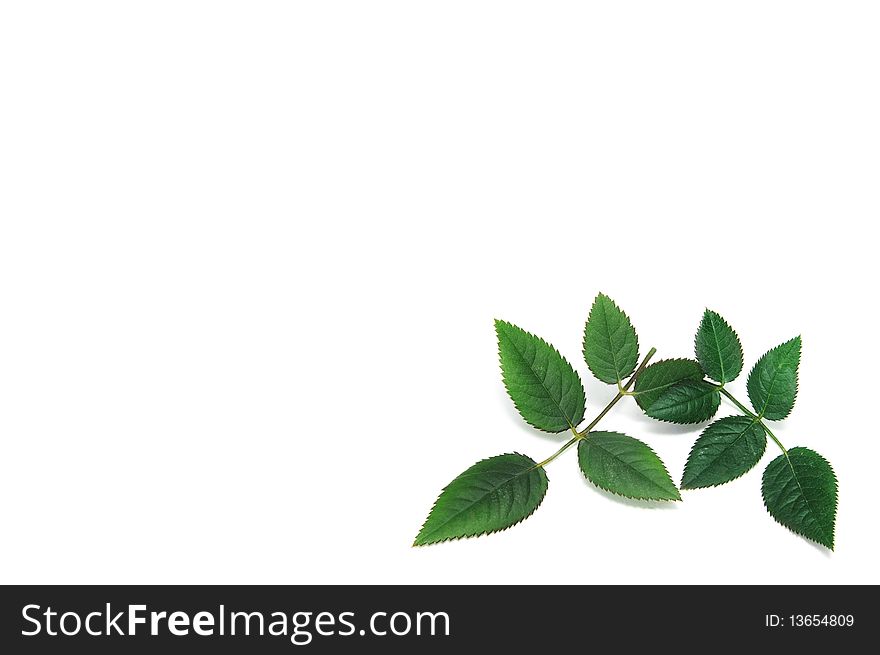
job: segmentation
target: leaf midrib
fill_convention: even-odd
[[[453,520],[493,493],[494,493],[520,476],[531,472],[535,468],[529,467],[517,473],[497,486],[493,487],[482,495],[454,514],[435,527],[429,532],[424,534],[425,537],[434,534]],[[464,477],[470,477],[475,475],[479,475],[479,472],[471,473],[466,476],[460,476],[459,481]],[[531,486],[527,495],[531,494]]]
[[[570,428],[574,428],[571,417],[569,417],[558,401],[553,396],[552,392],[546,385],[530,362],[526,358],[513,339],[510,338],[505,331],[505,336],[519,357],[526,365],[532,374],[539,383],[542,388],[547,392],[547,396],[556,406],[562,416]],[[553,348],[547,344],[549,348]],[[549,373],[549,364],[548,371]],[[537,355],[537,347],[536,352]]]
[[[713,459],[710,465],[715,463],[719,458],[738,442],[746,433],[750,431],[752,427],[758,423],[758,419],[756,418],[750,422],[748,426],[743,429],[732,442],[725,446],[723,450],[719,452],[718,456]],[[708,465],[694,478],[694,482],[699,481],[702,475],[704,475],[709,466]]]
[[[715,347],[718,358],[719,366],[721,370],[721,378],[720,382],[725,383],[727,379],[723,358],[715,324],[715,318],[711,313],[709,316],[710,326],[712,330],[713,339],[715,343]]]
[[[656,387],[650,387],[636,391],[641,394],[656,392],[664,390],[688,379],[687,377],[682,379],[675,379],[665,382],[661,385]]]
[[[604,323],[605,331],[607,338],[610,354],[611,354],[615,377],[619,383],[621,379],[620,370],[617,359],[616,350],[613,342],[608,320],[607,301],[603,301],[600,306]]]
[[[814,525],[818,527],[828,542],[832,542],[834,538],[830,538],[820,520],[803,489],[788,452],[783,454],[790,469],[791,469],[792,475],[798,487],[798,489],[806,504],[811,516],[813,517]]]
[[[717,390],[713,387],[708,385],[701,388],[702,394],[677,401],[673,404],[667,405],[664,409],[669,409],[676,408],[694,401],[701,401]],[[683,382],[687,382],[687,380],[682,381],[678,381],[679,383]],[[659,397],[655,403],[661,399]],[[651,409],[654,409],[653,405]]]
[[[767,390],[767,395],[761,409],[758,413],[759,417],[763,417],[765,412],[768,407],[777,380],[782,370],[790,367],[787,358],[790,353],[790,346],[784,356],[780,357],[776,366],[774,367],[770,384]]]
[[[608,351],[611,355],[611,362],[614,367],[614,375],[617,379],[617,382],[621,382],[623,378],[620,374],[620,365],[617,361],[617,349],[615,348],[614,341],[611,337],[611,329],[608,324],[608,304],[611,300],[607,299],[601,302],[599,306],[602,312],[602,320],[605,324],[605,333],[608,343]],[[616,332],[622,328],[626,329],[626,322],[621,320],[621,324],[617,326]],[[627,340],[624,337],[624,342]],[[619,308],[616,309],[621,312]]]
[[[630,464],[621,459],[620,456],[614,453],[607,448],[603,447],[595,438],[589,438],[584,442],[591,446],[598,448],[602,450],[631,470],[655,488],[658,489],[664,493],[664,495],[668,495],[668,490],[659,485],[654,481],[649,478]],[[670,481],[673,487],[675,485]]]

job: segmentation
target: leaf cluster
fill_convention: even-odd
[[[548,479],[543,467],[569,447],[577,443],[578,463],[585,478],[601,489],[633,499],[652,500],[680,500],[680,494],[666,468],[655,452],[644,442],[623,433],[593,430],[598,421],[638,380],[637,370],[639,347],[636,332],[628,316],[606,295],[599,293],[590,309],[583,336],[583,357],[588,368],[599,381],[618,386],[618,393],[596,420],[580,430],[586,410],[585,391],[579,374],[558,350],[545,340],[509,322],[496,320],[495,325],[503,383],[511,400],[525,422],[539,430],[552,433],[570,432],[573,436],[556,454],[540,463],[522,454],[508,453],[482,460],[459,475],[442,490],[413,544],[423,545],[500,531],[513,526],[531,515],[541,503],[547,490]]]
[[[798,534],[833,550],[838,482],[828,461],[805,446],[786,450],[766,423],[789,417],[796,401],[801,350],[801,337],[795,337],[766,352],[754,365],[745,382],[751,409],[736,399],[726,386],[739,378],[744,366],[743,348],[736,332],[720,314],[705,310],[694,340],[694,358],[664,359],[648,365],[655,351],[651,349],[639,366],[639,340],[630,318],[607,296],[600,293],[592,304],[584,329],[582,354],[587,367],[598,380],[617,387],[617,394],[588,426],[580,427],[586,412],[586,396],[579,373],[549,342],[507,321],[495,320],[502,379],[508,394],[525,423],[548,433],[570,432],[573,436],[554,454],[540,463],[520,453],[508,453],[481,460],[456,477],[442,490],[413,544],[422,545],[502,531],[529,517],[540,505],[549,487],[545,466],[576,443],[579,469],[594,486],[636,500],[675,501],[682,499],[663,462],[648,444],[620,432],[595,430],[597,424],[623,396],[632,396],[647,417],[679,424],[707,424],[694,444],[683,471],[680,488],[689,490],[721,485],[741,477],[758,464],[764,454],[769,436],[782,451],[764,470],[762,491],[765,508],[776,521]],[[741,413],[713,420],[725,396]]]
[[[729,323],[716,312],[706,309],[695,336],[695,360],[670,360],[677,364],[659,362],[646,369],[640,381],[644,384],[655,378],[667,384],[675,377],[679,377],[656,396],[653,391],[639,403],[647,415],[658,419],[680,423],[698,423],[707,421],[715,415],[722,395],[727,396],[742,413],[717,419],[705,427],[691,449],[681,481],[680,489],[695,489],[721,485],[741,477],[758,464],[766,449],[768,435],[778,444],[782,453],[770,462],[764,472],[762,490],[764,505],[775,520],[792,531],[833,550],[837,495],[837,480],[829,463],[818,453],[803,446],[786,450],[766,422],[784,419],[791,414],[796,400],[801,350],[801,337],[795,337],[773,348],[758,359],[747,377],[746,387],[751,409],[736,399],[725,386],[739,378],[744,366],[743,350],[739,337]],[[700,367],[701,375],[694,375],[694,366]]]

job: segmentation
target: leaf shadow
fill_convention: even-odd
[[[581,474],[581,481],[586,487],[604,497],[620,505],[642,509],[659,510],[674,510],[677,503],[673,501],[641,500],[633,499],[618,495],[600,488],[589,481]]]
[[[808,539],[804,539],[801,537],[803,541],[806,541],[808,545],[812,547],[827,559],[832,559],[833,551],[822,545],[812,541]]]

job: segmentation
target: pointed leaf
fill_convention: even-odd
[[[679,382],[686,380],[702,380],[703,372],[700,366],[696,361],[688,359],[670,359],[659,361],[647,367],[639,374],[635,384],[636,401],[643,410],[647,409],[654,402],[667,390]]]
[[[765,506],[775,520],[792,531],[833,550],[835,522],[837,505],[837,479],[830,465],[821,455],[807,448],[797,447],[771,461],[764,472],[762,490]]]
[[[638,440],[620,433],[599,431],[590,433],[588,437],[579,442],[578,456],[581,469],[587,479],[597,486],[613,493],[630,498],[652,500],[681,500],[680,495],[662,462],[650,447]]]
[[[535,468],[536,463],[528,457],[515,453],[496,456],[478,462],[457,477],[442,491],[413,544],[417,546],[496,532],[512,526],[530,516],[540,504],[547,490],[548,480],[543,468]]]
[[[512,324],[496,319],[495,324],[498,341],[500,361],[505,386],[518,411],[527,422],[538,429],[550,432],[560,432],[576,426],[582,421],[585,409],[585,394],[580,378],[564,357],[550,344]]]
[[[676,384],[665,391],[644,411],[648,416],[665,421],[682,424],[699,423],[710,419],[718,410],[720,403],[720,394],[714,386],[704,381],[686,380]]]
[[[734,380],[741,372],[743,365],[743,353],[740,341],[736,333],[720,315],[713,311],[706,309],[695,339],[695,353],[707,377],[723,384]]]
[[[616,384],[634,372],[638,358],[638,340],[635,330],[626,314],[607,296],[600,293],[594,301],[585,327],[583,349],[585,360],[592,373],[601,381],[611,384]]]
[[[694,444],[685,467],[681,485],[681,489],[694,489],[719,485],[740,477],[757,464],[766,449],[766,435],[759,421],[744,416],[729,416],[718,420],[707,427]]]
[[[762,417],[773,420],[783,419],[789,415],[796,400],[798,371],[801,349],[801,338],[798,336],[768,351],[755,365],[749,375],[747,383],[748,394],[755,411]]]

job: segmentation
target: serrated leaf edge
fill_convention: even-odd
[[[669,473],[666,465],[656,452],[647,443],[623,433],[611,431],[600,431],[606,433],[619,435],[628,437],[644,445],[661,463],[672,488],[676,491],[678,497],[673,499],[638,496],[633,496],[611,489],[596,482],[588,476],[580,465],[579,468],[585,479],[596,487],[615,495],[633,500],[663,502],[678,502],[682,500],[681,495]],[[581,441],[585,443],[590,439],[588,437]],[[580,443],[577,448],[580,449]]]
[[[532,511],[515,522],[506,527],[496,530],[486,530],[473,532],[458,536],[450,536],[434,541],[418,543],[418,537],[424,529],[427,522],[434,511],[440,498],[448,488],[461,474],[459,474],[445,486],[441,490],[431,507],[417,534],[417,535],[411,547],[417,548],[434,545],[450,541],[455,541],[503,532],[517,525],[533,515],[543,502],[546,495],[546,491],[538,503]],[[515,455],[526,458],[534,462],[536,461],[529,456],[518,452],[504,453],[484,458],[472,464],[469,468],[488,460],[507,455]],[[525,470],[524,473],[529,473],[537,467],[537,466]],[[549,489],[549,477],[544,469],[544,475],[547,479]]]
[[[772,352],[781,348],[791,343],[796,340],[799,341],[799,355],[798,366],[795,371],[795,388],[792,406],[786,414],[779,418],[772,419],[764,416],[761,409],[755,408],[751,398],[751,394],[747,394],[754,410],[758,413],[761,418],[773,421],[786,419],[791,413],[796,403],[799,389],[799,377],[800,357],[803,352],[802,336],[798,335],[772,348],[763,354],[754,364],[747,377],[746,386],[748,390],[748,382],[751,378],[760,362],[768,355]]]
[[[708,308],[704,308],[704,317],[713,315],[719,319],[731,332],[734,336],[739,353],[741,362],[744,362],[744,355],[741,340],[738,334],[726,320],[717,312]],[[726,384],[735,380],[742,372],[742,364],[740,371],[735,377],[730,380],[715,380],[703,369],[704,373],[706,377],[721,384]],[[697,343],[700,330],[698,329],[697,333],[694,338],[694,353],[697,361],[702,369],[702,363],[699,362],[699,358],[697,354]],[[716,333],[715,328],[713,323],[713,337]],[[722,364],[722,374],[724,371]],[[702,325],[702,318],[701,323],[700,328]]]
[[[677,358],[662,359],[654,362],[645,368],[640,374],[635,384],[634,397],[638,406],[645,412],[646,408],[642,406],[638,399],[640,394],[645,392],[644,390],[640,391],[637,389],[639,381],[647,370],[648,370],[652,367],[671,362],[687,362],[697,364],[698,369],[702,372],[702,367],[697,360],[684,357]],[[678,380],[671,383],[664,388],[664,391],[681,382],[685,380]],[[660,421],[664,419],[656,419]],[[654,389],[649,390],[653,391]]]
[[[589,370],[597,380],[606,384],[618,384],[625,378],[632,374],[638,365],[638,357],[640,350],[638,334],[629,315],[609,296],[603,292],[599,292],[593,302],[584,329],[584,336],[582,344],[582,352],[584,360]],[[636,362],[632,370],[625,374],[621,375],[617,364],[616,357],[614,359],[614,365],[615,371],[618,377],[616,381],[612,382],[608,382],[599,377],[598,373],[594,370],[587,358],[586,351],[587,340],[586,339],[586,324],[588,324],[593,312],[602,297],[606,300],[624,316],[632,329],[635,338],[636,354]],[[603,309],[603,317],[607,326],[607,315]],[[611,356],[614,357],[613,351]]]
[[[764,449],[756,462],[750,468],[723,482],[699,486],[684,486],[684,475],[686,471],[688,462],[696,449],[697,442],[709,428],[728,417],[723,417],[716,420],[705,428],[694,442],[688,455],[682,475],[682,480],[679,486],[680,490],[695,490],[716,487],[735,481],[751,471],[755,468],[766,453],[767,437],[766,431],[758,419],[753,419],[746,431],[756,424],[760,425],[764,434]],[[739,438],[746,432],[743,430]],[[731,415],[738,417],[743,415]],[[746,419],[751,417],[742,416]]]
[[[555,346],[537,335],[525,330],[517,325],[502,319],[494,319],[496,334],[496,338],[498,349],[498,359],[503,385],[508,396],[514,405],[522,419],[530,426],[542,432],[550,434],[559,434],[566,431],[567,428],[555,431],[545,429],[535,425],[526,419],[519,405],[512,395],[508,386],[508,382],[502,364],[500,339],[498,333],[498,325],[500,324],[509,326],[518,329],[547,346],[561,358],[563,362],[569,366],[574,374],[577,381],[584,393],[584,413],[586,410],[586,395],[582,380],[579,374],[572,364],[560,352]],[[578,425],[573,425],[570,418],[566,415],[557,401],[551,397],[571,429],[576,429]],[[529,367],[534,374],[534,370],[529,364]],[[583,421],[582,417],[578,424]]]
[[[694,421],[674,421],[654,416],[647,413],[648,410],[643,410],[647,417],[666,423],[677,425],[695,425],[711,421],[717,413],[720,408],[721,393],[716,389],[714,391],[718,398],[718,405],[710,416],[706,419]],[[713,386],[714,387],[714,382],[705,379],[700,381]],[[690,380],[696,382],[699,380]],[[679,382],[675,384],[682,384]]]
[[[831,471],[835,486],[834,503],[834,519],[832,523],[831,538],[831,545],[829,546],[810,537],[779,521],[772,513],[767,505],[766,498],[764,491],[763,476],[761,488],[762,502],[767,512],[770,516],[777,524],[795,534],[809,541],[817,544],[834,552],[834,547],[837,523],[837,512],[839,505],[839,481],[833,467],[827,459],[819,453],[809,448],[801,446],[796,446],[788,449],[789,452],[797,448],[802,448],[809,450],[825,462]],[[785,457],[794,474],[794,471],[786,452],[768,463],[768,467],[779,457]],[[798,479],[798,485],[802,493],[802,488]],[[797,480],[796,474],[794,479]]]

